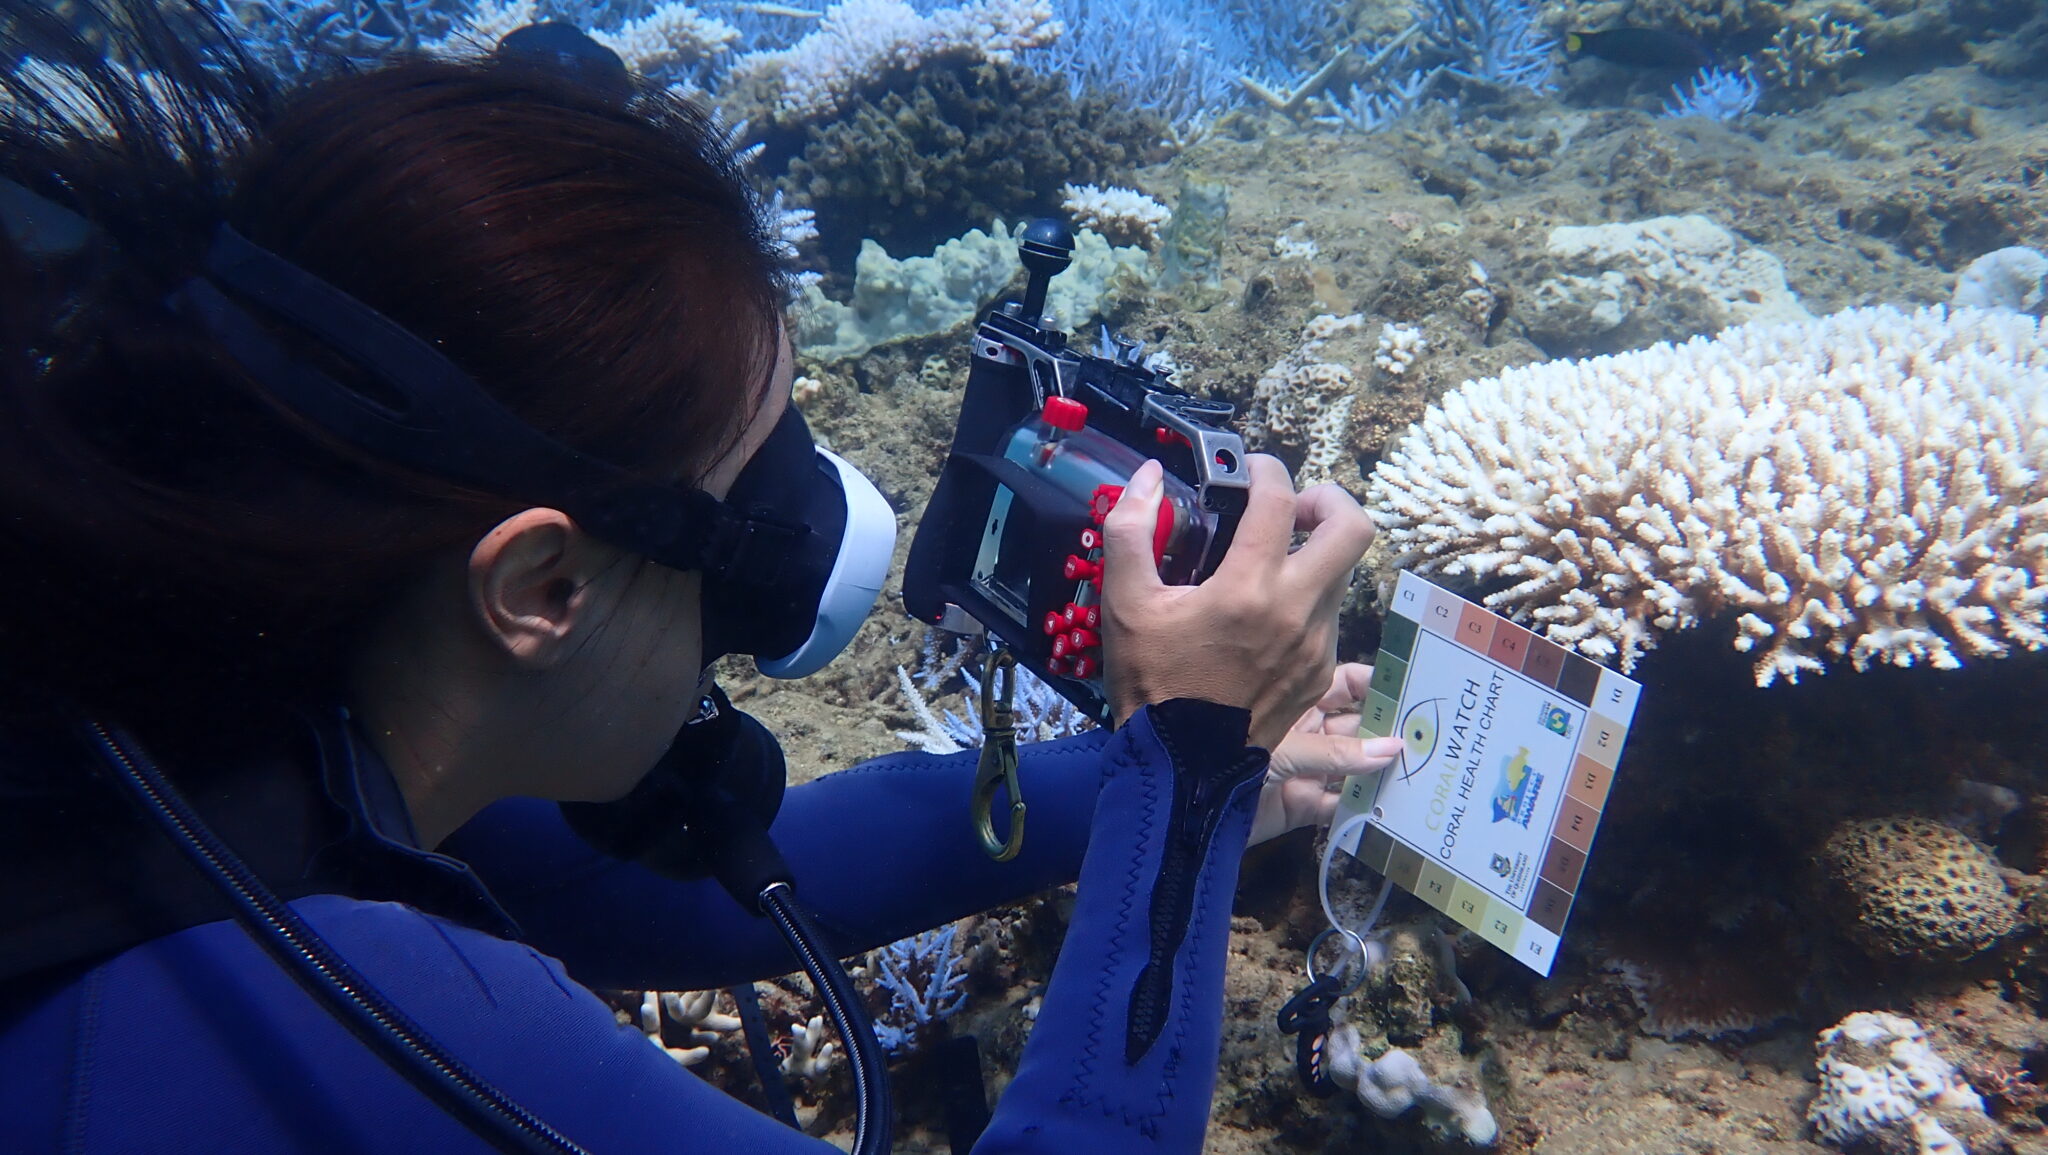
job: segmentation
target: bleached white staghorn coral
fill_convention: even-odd
[[[1484,601],[1541,629],[1553,640],[1629,668],[1661,631],[1687,628],[1714,614],[1737,614],[1737,650],[1757,653],[1757,683],[1824,669],[1823,658],[1942,666],[2048,644],[2048,333],[2035,318],[2012,312],[1930,308],[1909,314],[1890,308],[1853,309],[1813,323],[1741,325],[1712,338],[1583,360],[1527,365],[1460,387],[1431,408],[1373,473],[1368,494],[1400,567],[1514,583]]]
[[[423,42],[419,48],[428,55],[441,56],[481,55],[490,52],[505,35],[536,20],[538,9],[537,0],[481,0],[446,36],[438,40]]]
[[[1070,214],[1078,227],[1091,229],[1109,238],[1112,242],[1138,240],[1149,246],[1156,243],[1159,229],[1171,220],[1171,212],[1166,206],[1144,193],[1123,187],[1066,184],[1061,187],[1063,209]]]
[[[662,992],[649,990],[643,993],[639,1019],[640,1028],[652,1042],[684,1066],[693,1066],[709,1056],[711,1044],[717,1041],[718,1033],[740,1029],[739,1018],[715,1012],[717,991],[687,992]],[[684,1046],[669,1046],[663,1041],[662,1018],[664,1010],[674,1024],[685,1030]]]
[[[678,0],[672,0],[612,30],[591,30],[590,37],[617,53],[631,71],[644,75],[681,63],[686,64],[725,52],[740,35],[739,29]],[[482,0],[446,37],[420,45],[428,55],[459,56],[489,53],[505,35],[538,19],[537,0]]]
[[[1284,446],[1302,451],[1303,463],[1295,482],[1301,487],[1331,480],[1346,448],[1350,413],[1356,402],[1356,376],[1347,365],[1323,359],[1324,345],[1337,336],[1363,327],[1363,315],[1324,315],[1312,318],[1303,329],[1303,343],[1262,374],[1256,383],[1244,423],[1245,433],[1261,448]]]
[[[1428,347],[1428,342],[1418,327],[1388,323],[1383,325],[1374,358],[1375,366],[1384,372],[1394,375],[1403,374]]]
[[[823,1016],[814,1016],[807,1021],[793,1024],[789,1037],[788,1048],[781,1058],[780,1069],[784,1076],[807,1082],[820,1078],[830,1070],[835,1051],[835,1044],[826,1040]]]
[[[705,15],[686,3],[672,2],[660,5],[643,17],[627,21],[614,31],[592,31],[591,37],[617,53],[631,71],[644,75],[678,64],[686,64],[724,53],[741,32],[731,24]]]
[[[842,0],[824,11],[817,27],[788,49],[747,53],[735,59],[727,85],[771,77],[778,88],[773,111],[779,123],[799,123],[833,114],[859,86],[887,73],[912,70],[926,62],[942,58],[1007,63],[1018,50],[1050,44],[1064,31],[1048,0],[977,0],[922,15],[903,0]]]

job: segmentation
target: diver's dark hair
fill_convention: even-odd
[[[211,16],[146,0],[80,0],[56,15],[45,0],[0,0],[0,177],[79,214],[96,229],[77,245],[12,221],[0,247],[0,666],[6,676],[154,726],[214,725],[223,710],[337,691],[350,641],[407,581],[520,506],[377,462],[308,432],[263,403],[234,367],[164,301],[196,268],[221,221],[428,338],[510,409],[553,436],[642,475],[696,481],[739,436],[773,367],[782,298],[777,250],[720,133],[697,108],[643,84],[625,101],[528,62],[407,59],[282,91]]]

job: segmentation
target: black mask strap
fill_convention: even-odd
[[[427,342],[348,294],[221,225],[207,254],[204,277],[194,278],[172,295],[171,306],[199,323],[279,406],[352,446],[394,463],[520,501],[560,506],[597,536],[677,569],[721,573],[780,567],[782,556],[799,545],[802,532],[790,526],[748,518],[699,490],[637,480],[625,471],[548,437],[505,409]],[[359,368],[378,392],[352,387],[295,357],[223,288],[264,309]]]

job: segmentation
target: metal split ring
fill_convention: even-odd
[[[1355,933],[1335,927],[1326,927],[1313,938],[1307,952],[1305,967],[1307,977],[1313,982],[1319,981],[1315,961],[1317,953],[1332,936],[1341,934],[1347,939],[1361,945],[1353,951],[1359,963],[1354,969],[1354,973],[1337,993],[1337,997],[1348,995],[1359,988],[1365,980],[1368,969],[1364,964],[1364,953],[1361,941]],[[1340,957],[1337,969],[1332,972],[1333,977],[1342,972],[1343,956]]]

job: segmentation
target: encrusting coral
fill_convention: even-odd
[[[1312,318],[1303,329],[1302,344],[1263,373],[1256,382],[1244,422],[1245,435],[1257,449],[1282,449],[1301,461],[1295,481],[1303,487],[1336,478],[1347,444],[1351,409],[1356,405],[1357,377],[1346,364],[1326,357],[1325,346],[1340,335],[1362,331],[1363,315],[1325,315]]]
[[[1843,910],[1848,936],[1877,957],[1955,961],[1988,949],[2018,926],[2019,905],[2004,885],[1993,857],[1961,833],[1939,822],[1914,816],[1847,822],[1832,833],[1818,856],[1824,876]]]
[[[1735,649],[1755,654],[1757,684],[1825,670],[1825,659],[1943,667],[2048,645],[2048,343],[2039,321],[2020,313],[1931,307],[1911,314],[1887,307],[1849,310],[1813,323],[1740,325],[1714,337],[1584,360],[1527,365],[1459,387],[1429,409],[1373,472],[1365,505],[1376,511],[1393,556],[1387,580],[1401,568],[1466,577],[1491,588],[1484,604],[1540,628],[1553,641],[1630,668],[1662,631],[1690,628],[1715,615],[1735,616]]]
[[[1925,1030],[1913,1020],[1883,1012],[1856,1012],[1818,1036],[1816,1068],[1821,1086],[1807,1114],[1820,1138],[1845,1148],[1861,1143],[1857,1149],[1907,1150],[1919,1155],[1968,1155],[1952,1128],[1968,1133],[1985,1118],[1983,1102],[1952,1065],[1928,1043]],[[1887,1136],[1895,1142],[1881,1146]]]

